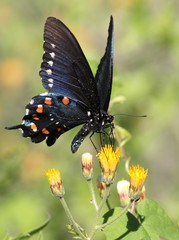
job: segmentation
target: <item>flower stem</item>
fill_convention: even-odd
[[[63,196],[62,198],[59,198],[63,207],[68,218],[71,224],[72,224],[75,231],[83,240],[87,240],[88,238],[80,231],[79,226],[75,221],[71,213],[65,200]]]
[[[108,208],[109,211],[111,208],[109,201],[109,199],[107,199],[106,202],[106,204]]]
[[[87,181],[90,191],[92,199],[92,202],[96,210],[97,211],[98,211],[98,207],[99,208],[97,203],[95,194],[93,184],[91,180]]]
[[[121,137],[119,133],[119,132],[114,129],[115,133],[116,139],[120,147],[121,147],[123,156],[126,161],[130,158],[129,157],[124,147],[120,145],[122,144],[120,143],[122,142]]]
[[[124,214],[128,211],[128,208],[129,210],[132,204],[132,202],[131,202],[118,214],[120,215],[118,215],[112,219],[112,220],[108,222],[103,224],[96,227],[98,229],[102,229],[116,221],[118,219]]]
[[[94,223],[92,231],[91,231],[89,239],[92,240],[95,234],[98,229],[98,227],[97,227],[99,222],[102,210],[109,196],[111,185],[107,185],[107,186],[102,199],[99,205],[96,216],[96,219]]]

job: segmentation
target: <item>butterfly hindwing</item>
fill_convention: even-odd
[[[61,95],[50,93],[46,93],[33,97],[29,104],[26,107],[26,114],[23,118],[22,124],[12,127],[11,129],[21,128],[23,133],[23,137],[30,137],[33,142],[37,143],[47,139],[47,145],[49,146],[53,145],[58,137],[65,132],[76,126],[86,122],[87,120],[87,114],[85,114],[85,106],[68,98]]]

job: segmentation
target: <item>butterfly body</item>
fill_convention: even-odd
[[[71,147],[72,152],[76,152],[85,137],[91,132],[104,132],[104,129],[112,126],[113,117],[107,113],[110,98],[112,83],[113,51],[113,23],[112,16],[110,21],[108,41],[105,53],[98,67],[97,73],[94,77],[92,72],[79,44],[74,36],[68,28],[59,20],[50,16],[46,21],[44,33],[44,50],[43,61],[41,65],[40,75],[42,79],[43,85],[49,92],[33,97],[29,104],[26,105],[26,113],[21,124],[7,128],[8,129],[21,129],[24,137],[30,137],[33,142],[38,143],[46,139],[47,146],[53,145],[58,137],[65,132],[79,125],[84,124],[73,140]]]

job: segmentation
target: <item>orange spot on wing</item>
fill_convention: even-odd
[[[39,120],[39,118],[37,117],[32,118],[35,120]]]
[[[46,97],[44,103],[48,105],[51,105],[52,103],[52,98],[50,98]]]
[[[43,106],[42,105],[38,105],[37,110],[36,108],[36,112],[41,113],[43,112]]]
[[[35,123],[31,123],[31,126],[30,126],[33,131],[36,132],[37,131],[37,127]]]
[[[70,99],[67,97],[63,97],[62,102],[64,105],[68,105],[70,103]]]
[[[43,134],[50,134],[50,132],[45,128],[43,128],[42,131]]]
[[[61,132],[61,134],[62,134],[66,131],[60,128],[55,129],[58,131],[56,132]]]

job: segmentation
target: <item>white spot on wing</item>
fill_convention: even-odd
[[[25,115],[28,115],[29,113],[29,109],[26,109]]]
[[[55,44],[51,43],[52,48],[55,48]]]
[[[38,104],[37,107],[39,108],[43,108],[43,105],[42,104]]]
[[[48,61],[47,63],[51,66],[53,66],[53,61]]]
[[[51,69],[47,69],[46,71],[48,75],[51,75],[52,74],[52,70]]]
[[[50,52],[52,53],[49,53],[52,58],[56,57],[55,56],[55,53],[54,52]]]
[[[34,99],[31,99],[30,103],[31,105],[34,104]]]
[[[87,111],[87,116],[91,116],[91,112],[89,111]]]
[[[23,135],[24,132],[22,128],[19,128],[19,129]]]
[[[50,121],[53,121],[54,119],[55,118],[51,118]]]
[[[53,84],[51,83],[47,85],[51,88],[53,87]]]
[[[49,101],[53,98],[48,97],[45,98],[46,101]]]
[[[54,80],[51,78],[50,78],[47,80],[51,83],[53,83]]]

